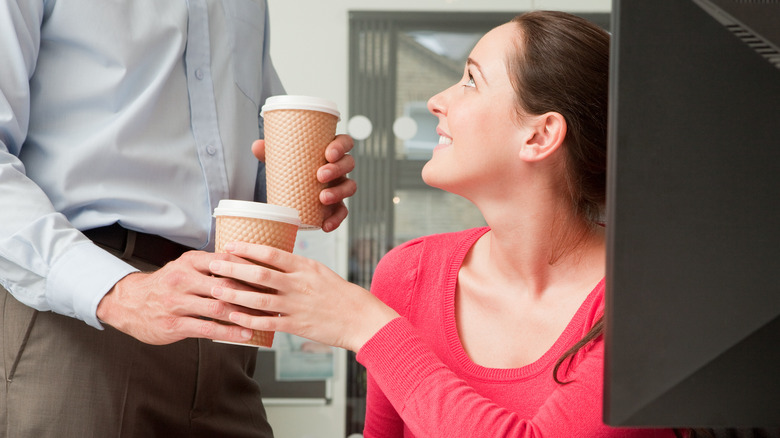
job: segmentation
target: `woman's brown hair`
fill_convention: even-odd
[[[565,181],[574,210],[580,219],[594,227],[601,219],[606,197],[607,117],[609,74],[609,56],[610,36],[606,31],[588,20],[564,12],[548,11],[535,11],[519,15],[511,21],[517,25],[520,38],[508,61],[509,76],[515,91],[518,116],[543,114],[549,112],[559,112],[566,120],[567,130],[564,142],[565,156]],[[589,332],[559,359],[554,370],[554,378],[559,384],[558,372],[561,364],[603,333],[603,319],[599,319]]]
[[[600,219],[606,197],[606,148],[610,36],[606,31],[588,20],[567,13],[552,11],[534,11],[517,16],[511,21],[517,25],[520,35],[518,45],[508,60],[509,76],[515,91],[518,114],[540,115],[549,112],[558,112],[566,119],[567,131],[564,143],[566,152],[565,167],[567,187],[577,213],[586,221],[596,224]]]

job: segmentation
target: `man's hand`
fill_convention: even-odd
[[[329,232],[335,230],[347,216],[347,210],[344,200],[354,195],[357,189],[355,181],[348,178],[347,174],[353,170],[355,165],[353,157],[349,153],[353,147],[353,139],[347,135],[342,135],[337,136],[327,147],[325,151],[325,156],[327,163],[318,169],[317,176],[320,182],[328,185],[320,194],[320,201],[329,208],[322,227],[322,231]],[[256,140],[252,145],[252,153],[261,161],[265,161],[264,140]]]
[[[244,342],[251,337],[251,331],[237,326],[221,324],[210,319],[228,321],[228,314],[241,308],[212,298],[211,291],[214,287],[238,286],[235,281],[211,276],[208,265],[215,260],[229,260],[239,263],[248,263],[234,256],[196,251],[190,251],[155,272],[130,274],[118,282],[100,302],[97,309],[97,317],[105,323],[145,343],[159,345],[169,344],[188,337],[207,338],[235,342]]]

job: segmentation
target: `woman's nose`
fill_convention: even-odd
[[[427,105],[428,110],[435,116],[446,116],[446,98],[445,94],[447,90],[445,90],[429,98]]]

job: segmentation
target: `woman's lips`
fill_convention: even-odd
[[[446,136],[442,135],[440,135],[438,144],[434,147],[434,151],[440,149],[448,147],[453,144],[452,143],[452,139]]]

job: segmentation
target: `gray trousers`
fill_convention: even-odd
[[[143,437],[273,437],[260,396],[260,388],[252,378],[257,352],[255,348],[215,343],[209,340],[188,339],[166,346],[147,345],[110,327],[102,331],[93,328],[78,320],[49,312],[39,312],[20,303],[8,292],[0,287],[0,346],[2,383],[0,387],[0,436],[11,438],[44,437],[70,438]]]

